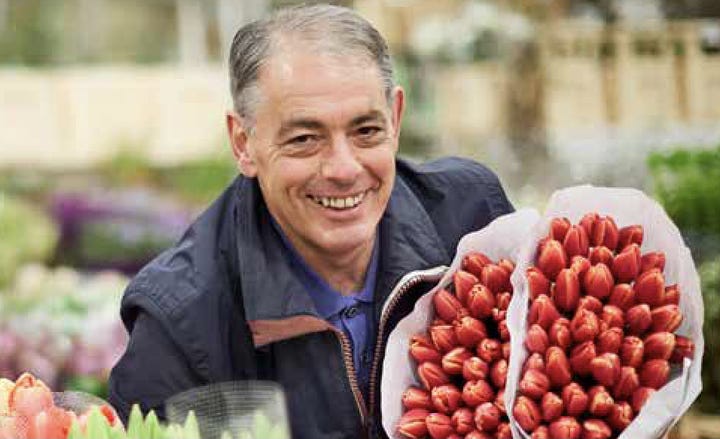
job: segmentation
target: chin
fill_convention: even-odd
[[[321,232],[321,237],[320,241],[321,247],[332,253],[342,253],[351,251],[374,240],[376,227],[364,226],[344,227],[329,231],[325,230]]]

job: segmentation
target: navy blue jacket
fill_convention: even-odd
[[[125,421],[132,403],[139,402],[144,410],[154,409],[163,418],[165,400],[176,393],[205,384],[244,379],[269,379],[280,383],[286,392],[293,439],[334,439],[385,436],[380,425],[378,384],[380,379],[384,343],[397,321],[412,310],[413,303],[426,289],[416,288],[380,315],[386,298],[403,275],[411,271],[450,264],[460,237],[481,228],[494,219],[513,210],[496,176],[482,165],[465,159],[447,158],[420,165],[397,160],[397,175],[389,203],[380,223],[380,258],[375,296],[375,317],[379,325],[369,401],[365,401],[357,386],[349,345],[343,334],[320,318],[308,294],[289,266],[280,237],[274,229],[256,180],[238,177],[186,232],[180,241],[143,268],[129,286],[122,301],[121,316],[131,337],[126,352],[112,371],[110,379],[110,401]]]

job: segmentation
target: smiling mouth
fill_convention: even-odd
[[[308,196],[319,205],[324,207],[336,210],[344,210],[351,209],[359,205],[363,200],[367,191],[355,195],[344,197],[332,197],[308,195]]]

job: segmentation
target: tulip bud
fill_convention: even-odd
[[[398,423],[397,430],[402,436],[412,439],[420,439],[426,436],[427,432],[426,418],[430,414],[428,410],[422,409],[413,409],[408,411],[403,415]]]
[[[560,218],[553,218],[550,223],[550,230],[549,237],[560,242],[563,241],[566,235],[572,224],[567,218],[564,217]]]
[[[506,319],[507,314],[507,310],[500,310],[500,309],[496,307],[492,309],[491,315],[492,319],[496,322],[499,322]]]
[[[575,418],[568,416],[564,416],[553,422],[549,426],[549,433],[551,438],[557,439],[561,438],[566,439],[579,439],[582,431],[581,426]]]
[[[502,358],[508,361],[509,361],[511,350],[511,344],[509,341],[502,344]]]
[[[468,306],[471,316],[479,319],[483,319],[490,316],[495,305],[495,296],[492,291],[482,284],[476,284],[470,291],[468,299]]]
[[[583,422],[583,430],[581,435],[581,439],[609,439],[612,435],[612,431],[610,427],[603,421],[599,419],[590,419]]]
[[[466,271],[462,270],[458,270],[453,276],[453,281],[455,294],[461,305],[466,306],[468,297],[470,289],[476,284],[480,282],[478,278],[474,275]]]
[[[643,303],[632,307],[626,312],[626,326],[628,334],[642,335],[649,329],[653,322],[652,316],[650,308],[647,304]]]
[[[478,430],[489,432],[495,431],[500,421],[500,412],[496,406],[492,402],[487,402],[476,407],[474,417],[475,424]]]
[[[522,373],[524,374],[527,370],[535,369],[543,373],[545,372],[545,366],[544,359],[543,355],[537,353],[533,353],[527,358],[523,367]]]
[[[525,340],[525,344],[527,348],[530,352],[536,352],[542,354],[544,354],[548,347],[549,343],[548,336],[546,332],[541,326],[537,324],[532,324],[529,329]]]
[[[600,263],[602,263],[608,267],[612,266],[614,255],[612,251],[608,248],[604,246],[598,246],[600,247],[595,247],[590,251],[589,256],[590,263],[593,265]]]
[[[429,329],[430,335],[434,345],[439,352],[444,354],[457,347],[458,341],[453,325],[436,325],[438,326],[433,326]]]
[[[613,327],[603,332],[598,336],[596,345],[598,353],[611,353],[618,354],[623,341],[623,332],[621,328]]]
[[[573,348],[571,353],[570,360],[571,367],[573,372],[581,376],[586,376],[591,374],[591,362],[596,356],[596,347],[593,341],[587,341]]]
[[[472,431],[466,435],[464,439],[494,439],[494,436],[491,434],[486,432],[482,432],[477,430]]]
[[[635,295],[637,303],[646,303],[652,308],[659,306],[664,302],[665,286],[665,282],[663,274],[657,269],[652,269],[639,275],[634,285]]]
[[[589,399],[588,410],[593,416],[604,417],[609,414],[615,402],[605,387],[600,385],[592,387],[589,391],[588,394]]]
[[[601,316],[601,320],[607,323],[610,328],[614,327],[623,329],[624,325],[624,313],[619,307],[612,305],[605,305],[602,312]]]
[[[458,347],[453,349],[443,356],[441,364],[443,371],[450,375],[458,375],[462,374],[464,362],[472,357],[472,353],[464,347]]]
[[[665,296],[664,300],[663,305],[668,305],[670,304],[679,305],[680,294],[678,285],[674,284],[666,287],[665,290]]]
[[[550,439],[548,427],[544,425],[541,425],[534,430],[531,435],[531,439]]]
[[[609,296],[615,284],[612,273],[606,265],[602,263],[599,263],[590,267],[583,278],[583,285],[585,292],[589,295],[597,298],[603,300]]]
[[[588,237],[592,235],[594,228],[595,223],[600,219],[600,215],[596,212],[591,212],[584,215],[579,222],[579,224],[585,231]]]
[[[588,235],[581,226],[571,226],[567,233],[563,242],[563,247],[568,257],[572,257],[578,255],[586,257],[588,255],[589,243]]]
[[[622,365],[637,368],[642,364],[644,353],[644,344],[640,338],[633,336],[626,336],[623,340],[620,350],[620,356]]]
[[[582,280],[584,276],[587,271],[592,265],[589,259],[579,255],[571,257],[570,265],[570,269],[574,270],[577,274],[579,279]]]
[[[529,369],[524,374],[519,384],[519,390],[521,394],[529,397],[535,400],[539,400],[550,388],[550,379],[543,373],[535,369]]]
[[[506,414],[506,410],[504,396],[505,390],[504,385],[503,383],[503,387],[498,390],[494,403],[498,408],[502,414]]]
[[[466,405],[472,408],[476,407],[481,404],[487,402],[491,402],[495,399],[495,394],[490,384],[483,380],[478,380],[476,381],[469,381],[465,383],[462,393],[462,398]]]
[[[481,359],[477,357],[471,357],[463,362],[463,368],[462,373],[463,377],[466,381],[481,380],[486,379],[489,373],[489,367],[487,363]]]
[[[603,305],[601,301],[597,298],[592,296],[585,296],[580,299],[578,306],[578,311],[581,309],[585,309],[594,313],[598,315],[602,312]]]
[[[661,272],[664,270],[665,264],[665,252],[650,252],[645,254],[641,258],[641,273],[648,271],[651,269],[656,268]]]
[[[569,321],[564,318],[560,318],[551,325],[548,336],[550,344],[554,346],[557,346],[564,350],[568,349],[572,343],[572,338],[569,327]]]
[[[590,311],[583,309],[579,309],[570,323],[570,330],[574,341],[578,343],[593,340],[599,334],[599,321],[596,314]]]
[[[428,362],[440,363],[442,356],[428,337],[424,335],[415,335],[411,337],[410,348],[410,354],[415,361],[419,363]]]
[[[501,359],[495,362],[491,367],[490,372],[490,376],[492,384],[497,388],[504,388],[507,376],[508,368],[507,360]]]
[[[645,387],[649,387],[657,390],[666,384],[669,376],[669,363],[665,360],[657,359],[647,360],[641,367],[640,372],[640,384]]]
[[[492,263],[492,260],[484,254],[480,252],[470,252],[465,255],[462,260],[461,266],[463,270],[467,271],[474,275],[479,279],[481,275],[483,267],[488,264]]]
[[[558,418],[562,415],[564,406],[563,401],[558,395],[552,392],[548,392],[542,397],[541,404],[541,409],[544,421],[550,422]]]
[[[431,413],[426,417],[426,422],[428,434],[434,439],[447,439],[449,435],[453,433],[453,429],[450,417],[440,413]]]
[[[647,387],[639,387],[632,393],[631,404],[632,408],[635,413],[638,413],[655,391],[654,389]]]
[[[434,407],[438,412],[446,414],[452,414],[459,407],[461,400],[461,392],[454,384],[445,384],[432,389],[431,394],[431,399]]]
[[[635,293],[631,286],[626,283],[615,285],[612,291],[608,300],[608,304],[616,306],[622,310],[622,311],[626,311],[630,308],[635,305]]]
[[[402,394],[402,403],[405,408],[409,410],[420,408],[428,410],[432,409],[432,403],[430,393],[423,389],[416,387],[410,387]]]
[[[682,363],[684,358],[688,358],[692,359],[694,355],[695,346],[692,340],[684,336],[676,335],[675,337],[676,341],[674,349],[672,354],[670,358],[670,363]]]
[[[526,276],[528,283],[528,288],[531,301],[534,300],[541,294],[548,295],[550,288],[550,282],[540,269],[536,267],[529,267],[526,272]]]
[[[562,388],[562,398],[566,413],[570,416],[579,416],[584,413],[588,406],[589,400],[588,396],[580,385],[574,382],[573,382]]]
[[[463,306],[461,302],[451,293],[445,289],[440,289],[433,297],[433,303],[436,311],[440,318],[447,322],[451,322],[458,317],[458,313]]]
[[[498,425],[496,432],[496,439],[512,439],[512,431],[509,423],[507,422],[500,422]]]
[[[562,269],[557,276],[552,298],[559,309],[566,312],[573,312],[577,306],[580,296],[580,284],[577,273],[571,269]]]
[[[520,396],[516,399],[513,411],[513,416],[522,429],[527,432],[531,432],[537,428],[542,420],[540,410],[534,401],[524,396]]]
[[[452,414],[451,419],[451,423],[454,429],[457,433],[461,435],[465,435],[470,432],[474,430],[475,426],[474,424],[473,413],[468,407],[463,407],[458,409]]]
[[[593,231],[591,241],[592,245],[597,247],[600,246],[604,246],[610,249],[616,249],[619,239],[619,231],[612,217],[606,216],[596,221],[593,227]]]
[[[634,414],[630,405],[625,400],[614,405],[606,419],[607,422],[615,431],[620,432],[624,430],[632,421]]]
[[[501,341],[506,342],[510,341],[510,334],[509,329],[507,325],[507,321],[504,319],[498,323],[498,331],[500,338]]]
[[[621,251],[629,245],[634,243],[638,246],[641,246],[643,241],[643,227],[640,225],[632,225],[630,226],[624,227],[619,230],[619,238],[617,250]]]
[[[483,360],[490,364],[499,359],[502,358],[502,348],[501,343],[497,340],[487,338],[482,340],[478,345],[476,351],[477,355]]]
[[[546,367],[545,368],[546,374],[549,379],[553,387],[560,387],[566,385],[571,381],[572,375],[569,362],[565,353],[560,347],[552,346],[547,350],[545,360]]]
[[[487,264],[482,270],[480,281],[491,291],[495,294],[510,290],[510,274],[503,268],[495,264]]]
[[[650,335],[643,340],[645,359],[658,359],[669,360],[675,347],[676,340],[675,335],[669,332],[657,332]]]
[[[427,390],[431,390],[435,387],[449,383],[450,379],[448,376],[438,364],[427,362],[419,365],[417,370],[420,381]]]
[[[510,275],[511,275],[515,269],[515,264],[510,260],[506,258],[500,258],[497,263],[497,265],[506,270],[509,276]]]
[[[641,265],[641,255],[639,247],[635,244],[631,244],[617,254],[613,260],[611,267],[613,275],[618,283],[629,283],[635,280],[640,271]]]
[[[547,330],[554,321],[561,317],[560,315],[551,299],[545,295],[540,295],[530,306],[528,317],[528,324],[532,325],[536,323],[540,325],[543,329]]]
[[[547,240],[541,247],[537,259],[537,266],[549,280],[553,281],[556,277],[560,270],[568,266],[568,257],[561,243],[554,240]]]
[[[618,400],[628,400],[639,386],[639,379],[637,374],[635,368],[628,366],[623,366],[620,371],[618,380],[614,387],[613,392],[614,397]]]
[[[496,306],[499,310],[503,310],[503,311],[508,309],[510,302],[512,298],[512,294],[508,292],[501,292],[503,293],[498,293],[496,296]]]
[[[487,332],[486,327],[482,321],[470,316],[464,316],[454,325],[454,329],[457,340],[460,344],[468,348],[474,348],[480,340],[487,337]]]
[[[605,353],[598,356],[591,361],[591,373],[598,383],[607,387],[612,387],[617,381],[619,377],[621,367],[619,358],[616,354],[610,353]]]
[[[664,305],[652,310],[651,315],[652,324],[650,329],[654,332],[662,331],[673,332],[679,328],[682,322],[683,318],[678,306],[670,304],[672,305]]]

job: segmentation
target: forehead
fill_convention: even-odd
[[[337,115],[365,111],[385,109],[387,105],[383,83],[377,66],[366,57],[347,55],[325,54],[297,48],[277,51],[260,70],[259,79],[260,90],[271,110],[282,117],[292,115],[305,114],[309,116]]]

